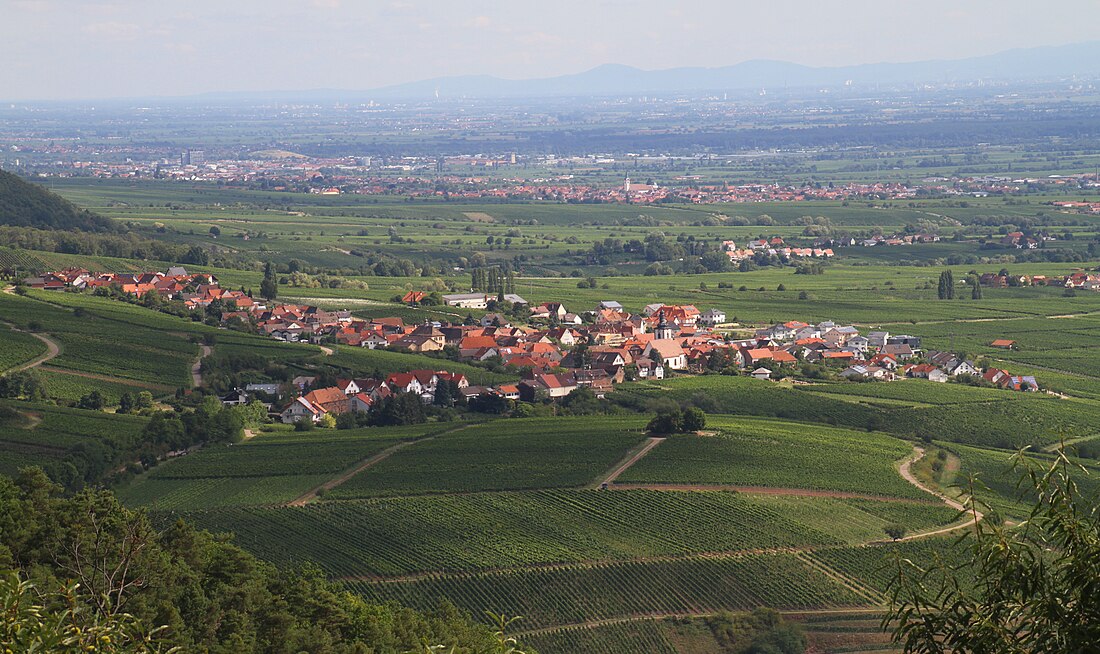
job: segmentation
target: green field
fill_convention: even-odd
[[[601,472],[608,470],[632,448],[641,442],[644,420],[636,417],[581,417],[554,419],[519,419],[493,422],[464,429],[403,450],[337,487],[328,495],[332,498],[353,498],[386,495],[575,487],[593,483]]]
[[[718,484],[838,491],[876,495],[927,499],[925,495],[899,477],[894,463],[912,453],[911,445],[885,435],[755,418],[722,418],[711,418],[708,427],[718,433],[712,436],[677,436],[669,438],[621,476],[618,483],[679,484]],[[851,470],[860,470],[859,476],[851,475]]]
[[[22,332],[17,332],[0,325],[0,372],[28,363],[46,353],[47,348],[44,343],[30,334]]]
[[[1100,403],[1083,400],[1064,400],[1044,394],[1029,394],[936,384],[919,380],[898,382],[798,387],[790,387],[744,377],[722,376],[697,376],[668,379],[655,383],[624,385],[627,401],[642,405],[651,400],[668,396],[686,401],[697,401],[722,413],[773,417],[883,431],[905,438],[930,437],[967,444],[1008,448],[1056,443],[1061,439],[1092,435],[1100,418]],[[934,397],[948,397],[952,402],[931,404]],[[972,398],[979,401],[958,401]]]
[[[147,422],[144,418],[65,408],[51,405],[19,402],[3,402],[3,406],[9,407],[21,414],[21,419],[16,423],[0,424],[0,474],[14,474],[20,467],[30,465],[48,465],[61,462],[77,449],[96,451],[109,462],[118,453],[128,450],[140,441],[141,432]],[[73,475],[84,471],[73,469]]]
[[[300,507],[256,507],[188,513],[199,524],[214,530],[236,532],[237,542],[277,562],[315,561],[327,572],[335,577],[388,576],[430,571],[454,571],[597,560],[610,560],[818,544],[839,544],[843,540],[789,519],[767,505],[735,493],[642,491],[552,490],[516,493],[484,493],[345,501],[325,501]]]
[[[750,609],[762,605],[786,610],[857,606],[867,601],[791,554],[765,554],[641,563],[634,562],[482,574],[465,577],[433,577],[409,582],[351,583],[349,587],[369,598],[380,601],[394,600],[414,606],[431,606],[441,598],[449,599],[461,608],[474,611],[486,607],[497,612],[506,609],[524,617],[523,627],[532,628],[620,617],[654,614],[705,614],[723,610]]]
[[[172,511],[227,506],[282,503],[293,500],[364,459],[400,442],[420,438],[440,428],[436,425],[418,425],[413,427],[381,428],[305,433],[263,434],[243,443],[231,445],[210,445],[198,451],[161,464],[119,491],[120,498],[128,504]]]

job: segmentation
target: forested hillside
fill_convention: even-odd
[[[118,226],[113,220],[79,208],[55,194],[38,185],[26,181],[12,173],[0,171],[0,225],[46,229],[73,230],[92,232],[109,232],[118,231]]]

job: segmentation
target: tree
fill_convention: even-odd
[[[658,411],[656,415],[651,419],[647,425],[647,431],[654,434],[673,434],[683,431],[683,414],[679,408],[666,408]]]
[[[704,412],[697,407],[688,407],[682,411],[682,421],[681,430],[685,432],[696,432],[703,429],[706,424],[706,416]]]
[[[210,235],[215,238],[219,237],[221,234],[221,229],[217,226],[211,226],[209,230]]]
[[[1100,526],[1090,497],[1079,490],[1072,476],[1079,467],[1060,450],[1052,461],[1041,466],[1019,454],[1013,463],[1020,476],[1021,498],[1029,498],[1032,508],[1025,522],[1013,526],[988,516],[973,527],[958,545],[969,553],[970,565],[961,569],[956,565],[937,560],[925,570],[899,557],[890,595],[890,609],[883,623],[906,653],[995,652],[1002,654],[1026,654],[1094,651],[1100,639],[1100,595],[1094,591],[1100,575]],[[971,492],[965,508],[975,518],[981,517],[980,505]]]
[[[983,292],[978,275],[975,274],[970,276],[971,292],[971,299],[976,300],[981,300],[983,296]]]
[[[94,390],[79,399],[76,405],[78,408],[92,410],[102,410],[106,404],[106,397],[98,390]]]
[[[278,292],[278,282],[276,278],[273,264],[270,261],[265,264],[263,280],[261,281],[260,288],[261,297],[269,300],[276,299]]]
[[[941,272],[938,288],[938,297],[942,300],[950,300],[955,298],[955,291],[953,275],[952,271],[949,269]]]
[[[897,541],[904,537],[908,529],[903,525],[896,523],[892,523],[884,526],[884,533],[893,540]]]

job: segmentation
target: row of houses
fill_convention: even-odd
[[[730,258],[732,262],[738,262],[752,258],[759,253],[764,253],[786,259],[797,258],[831,258],[836,255],[830,247],[787,247],[781,237],[774,237],[770,239],[759,239],[748,242],[745,248],[738,248],[736,242],[731,240],[723,241],[723,250]]]
[[[351,412],[367,412],[377,403],[396,393],[406,393],[418,396],[426,403],[433,402],[439,383],[452,383],[464,396],[472,388],[476,388],[471,397],[486,391],[471,386],[464,375],[443,370],[413,370],[408,372],[392,373],[384,379],[339,379],[335,386],[318,388],[303,388],[303,393],[284,406],[278,415],[284,424],[307,420],[318,423],[326,415],[338,415]],[[518,395],[518,388],[511,389]]]

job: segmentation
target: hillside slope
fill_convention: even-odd
[[[66,200],[38,185],[26,181],[12,173],[0,171],[0,225],[46,229],[69,230],[77,230],[89,232],[113,232],[120,231],[118,225],[110,219],[77,207]]]

